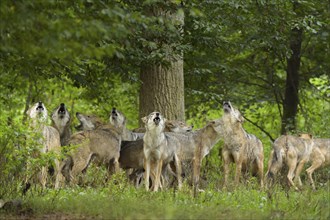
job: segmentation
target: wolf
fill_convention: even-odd
[[[66,107],[64,103],[61,103],[53,112],[51,116],[52,122],[52,126],[57,129],[60,135],[61,146],[66,146],[71,135],[72,134],[70,126],[71,126],[71,121],[70,114]]]
[[[137,139],[139,140],[131,141],[122,141],[121,145],[119,161],[120,167],[125,170],[127,175],[131,181],[135,183],[134,186],[138,187],[141,180],[142,177],[143,179],[144,167],[143,169],[144,164],[143,143],[143,139]]]
[[[74,180],[77,175],[86,171],[89,165],[93,161],[99,165],[103,164],[107,167],[109,175],[120,170],[119,164],[120,148],[122,138],[122,133],[126,123],[122,121],[114,126],[111,124],[106,124],[98,125],[94,126],[94,130],[86,130],[78,132],[72,135],[69,141],[69,145],[77,146],[62,163],[62,172],[65,177],[67,182]],[[81,120],[83,128],[87,128],[85,126],[86,122],[83,114],[79,114],[77,117]],[[95,118],[95,122],[99,122],[96,116]],[[87,117],[87,119],[91,119],[91,117]]]
[[[315,189],[315,184],[312,175],[314,171],[322,166],[328,166],[330,162],[330,139],[312,138],[312,136],[308,134],[302,134],[299,136],[287,135],[283,135],[276,139],[273,144],[273,148],[269,159],[268,168],[266,175],[267,181],[269,185],[273,182],[275,176],[281,168],[285,165],[288,167],[287,179],[289,183],[296,191],[300,189],[294,184],[298,182],[299,187],[301,187],[302,183],[300,178],[300,174],[305,164],[310,161],[313,164],[306,170],[310,183],[311,181],[312,188]]]
[[[119,124],[124,124],[125,126],[123,130],[122,136],[122,140],[128,141],[132,141],[140,139],[142,139],[144,134],[143,133],[139,133],[133,132],[127,129],[126,126],[126,118],[123,113],[118,110],[115,108],[113,108],[110,115],[109,120],[110,124],[116,127]]]
[[[310,167],[306,170],[308,177],[314,191],[316,189],[314,181],[312,177],[313,172],[317,169],[326,167],[330,165],[330,139],[322,138],[314,138],[312,139],[314,146],[313,144],[313,149],[310,158],[311,163],[312,163]],[[302,138],[306,138],[303,135]]]
[[[166,133],[169,137],[173,137],[177,138],[179,144],[177,148],[177,153],[179,160],[183,163],[193,163],[192,177],[193,181],[194,193],[196,193],[197,188],[198,190],[200,171],[201,167],[203,158],[208,155],[217,142],[222,138],[223,130],[223,123],[222,119],[217,119],[209,122],[202,128],[194,131],[181,133]]]
[[[121,147],[120,156],[119,160],[121,168],[126,169],[132,168],[137,169],[143,169],[143,139],[136,139],[138,140],[130,141],[122,141]],[[185,124],[184,122],[172,120],[170,121],[166,121],[165,123],[165,127],[164,131],[172,132],[177,133],[189,132],[193,130],[193,126]]]
[[[235,181],[236,186],[239,182],[239,180],[242,170],[248,171],[252,165],[252,174],[258,174],[260,181],[261,188],[263,185],[263,159],[264,161],[263,145],[261,141],[255,136],[246,132],[243,127],[244,120],[240,112],[231,105],[230,101],[225,101],[223,104],[224,115],[223,116],[224,129],[223,131],[224,145],[222,149],[222,155],[224,162],[224,186],[226,186],[228,181],[229,171],[229,166],[230,162],[234,162],[236,164]]]
[[[158,191],[158,187],[162,187],[161,182],[161,175],[164,167],[166,167],[171,161],[175,161],[177,180],[178,178],[178,188],[181,189],[181,167],[179,159],[176,154],[177,150],[176,148],[179,146],[178,140],[174,137],[167,136],[164,132],[166,119],[158,112],[152,112],[147,116],[142,118],[142,120],[145,124],[146,132],[143,138],[144,169],[145,170],[144,175],[145,187],[148,192],[149,188],[149,177],[153,178],[152,179],[153,187],[153,191]]]
[[[141,174],[144,172],[143,167],[143,160],[144,156],[143,151],[143,139],[137,139],[139,140],[131,141],[122,141],[120,153],[119,164],[120,162],[120,167],[126,170],[131,168],[135,170],[133,172],[130,176],[130,179],[134,180],[137,184],[139,182],[139,178],[143,176]],[[179,121],[172,120],[170,121],[166,121],[165,124],[165,129],[169,132],[179,133],[184,132],[189,132],[193,129],[193,125],[188,125],[183,122]],[[133,177],[137,177],[137,179],[135,178]]]
[[[40,101],[32,106],[27,112],[27,113],[30,118],[30,125],[34,132],[38,133],[42,135],[42,137],[39,141],[42,147],[40,150],[40,154],[44,154],[48,152],[54,152],[57,154],[61,154],[61,145],[59,132],[53,127],[46,125],[48,117],[48,112],[44,104]],[[59,188],[62,180],[62,175],[60,171],[60,162],[56,157],[54,160],[55,168],[54,166],[55,172],[55,189]],[[46,186],[47,180],[47,167],[43,166],[40,173],[39,180],[43,188],[47,187]],[[28,189],[24,189],[25,192]],[[26,184],[30,185],[29,183]]]
[[[142,139],[142,138],[144,134],[143,133],[139,133],[133,132],[127,129],[126,126],[126,117],[119,111],[115,108],[113,108],[110,114],[109,120],[109,124],[113,126],[114,127],[116,127],[124,125],[124,128],[122,134],[122,140],[131,141],[135,140]],[[105,123],[98,117],[94,115],[84,114],[77,112],[76,115],[80,123],[76,128],[78,130],[92,130],[96,129],[100,126],[105,125]]]
[[[202,159],[208,154],[213,147],[222,137],[222,131],[223,123],[221,119],[217,119],[207,123],[204,127],[195,131],[192,131],[193,126],[187,125],[181,122],[171,121],[168,125],[170,132],[165,132],[166,137],[174,138],[178,140],[176,148],[176,153],[181,163],[185,163],[189,162],[193,164],[193,172],[194,186],[198,187],[199,176]],[[143,172],[143,140],[139,140],[135,141],[123,141],[122,143],[120,157],[120,166],[125,169],[130,168],[135,168],[135,171],[130,175],[133,177],[140,177]],[[171,162],[171,167],[175,169],[175,164]]]
[[[266,174],[268,185],[272,183],[274,177],[277,173],[282,168],[284,164],[288,167],[287,179],[290,185],[296,190],[299,188],[294,183],[298,181],[298,183],[301,187],[302,183],[300,177],[301,172],[305,163],[309,161],[310,156],[313,150],[313,141],[309,138],[302,138],[297,136],[289,135],[282,135],[274,141],[273,146],[269,160],[268,167]],[[296,178],[293,180],[294,176]]]

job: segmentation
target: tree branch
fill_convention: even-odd
[[[270,138],[271,141],[273,142],[276,140],[271,136],[272,135],[256,123],[252,121],[244,116],[243,117],[244,119],[249,122],[253,125],[259,129]]]

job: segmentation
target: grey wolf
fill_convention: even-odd
[[[278,171],[281,170],[284,164],[288,167],[287,179],[290,185],[296,190],[299,188],[294,183],[298,181],[299,186],[303,185],[302,184],[300,177],[301,172],[305,163],[307,163],[310,159],[311,154],[313,150],[313,143],[312,139],[306,137],[302,138],[297,136],[289,135],[282,135],[274,141],[273,146],[269,160],[268,166],[268,170],[266,174],[268,184],[270,184],[273,180]]]
[[[94,115],[87,114],[83,114],[78,112],[77,111],[76,116],[80,123],[79,125],[75,127],[78,131],[91,130],[97,129],[99,127],[105,124],[106,123],[103,123],[101,119],[98,117]]]
[[[145,187],[148,192],[149,188],[149,177],[151,177],[153,186],[153,191],[157,191],[159,187],[162,187],[161,182],[161,176],[163,169],[168,164],[173,161],[175,162],[177,178],[178,178],[178,184],[179,190],[181,187],[181,165],[179,159],[176,154],[179,144],[177,139],[173,137],[166,136],[164,132],[166,119],[158,112],[152,112],[147,116],[141,119],[145,123],[146,131],[143,140],[144,166],[144,175]]]
[[[108,168],[109,174],[119,171],[119,161],[121,140],[122,132],[124,128],[124,121],[122,124],[117,124],[116,128],[110,124],[106,124],[97,126],[95,130],[87,130],[78,132],[72,135],[69,141],[69,145],[77,146],[77,148],[73,150],[69,153],[69,157],[65,159],[62,165],[62,172],[68,182],[69,181],[74,180],[77,175],[81,173],[85,172],[91,162],[93,161],[99,165],[103,164]],[[83,116],[80,113],[79,116]]]
[[[53,127],[46,125],[48,117],[48,113],[46,108],[44,104],[40,101],[32,106],[27,112],[27,113],[30,118],[30,125],[33,130],[37,133],[43,135],[39,141],[41,146],[40,153],[44,154],[48,152],[54,152],[58,154],[61,154],[61,149],[60,136],[58,131]],[[54,159],[55,169],[55,188],[59,188],[62,180],[62,175],[60,171],[60,162],[57,158]],[[43,166],[40,173],[39,180],[43,188],[47,187],[46,186],[47,180],[47,167]]]
[[[133,178],[134,176],[141,177],[141,175],[136,175],[143,173],[143,160],[144,156],[143,151],[143,139],[137,139],[139,140],[131,141],[122,141],[119,161],[120,165],[120,167],[124,169],[128,169],[132,168],[135,169],[135,170],[131,176],[134,181],[139,182],[139,179],[135,179]],[[163,130],[167,130],[170,132],[180,133],[183,132],[188,132],[192,130],[193,126],[188,125],[183,122],[174,120],[170,121],[167,120],[165,123],[165,129]]]
[[[110,123],[110,124],[114,126],[115,128],[118,125],[124,124],[125,125],[122,133],[122,140],[128,141],[132,141],[140,139],[142,139],[144,134],[142,133],[133,132],[127,129],[126,126],[126,118],[123,113],[118,110],[115,108],[112,109],[109,119]]]
[[[143,142],[142,138],[134,141],[122,141],[121,148],[120,157],[119,162],[120,160],[120,166],[125,169],[132,168],[138,169],[143,168]],[[168,121],[168,119],[165,123],[165,129],[163,130],[167,130],[170,132],[180,133],[183,132],[188,132],[192,130],[193,126],[187,125],[183,122],[179,121]]]
[[[195,131],[182,133],[165,133],[169,137],[175,137],[178,141],[178,145],[176,154],[181,162],[192,162],[193,166],[193,183],[195,191],[198,188],[200,172],[201,167],[203,158],[208,155],[211,150],[214,146],[222,137],[222,131],[223,123],[221,119],[217,119],[209,122],[202,128]]]
[[[66,146],[71,135],[71,127],[70,129],[71,121],[70,114],[66,107],[64,103],[61,103],[53,112],[51,116],[52,122],[52,126],[57,129],[60,135],[61,146]]]
[[[310,161],[312,162],[311,166],[306,170],[309,180],[311,183],[313,189],[315,190],[315,185],[314,181],[312,177],[313,172],[317,169],[326,167],[330,165],[330,139],[320,138],[313,138],[313,140],[312,140],[314,144],[312,152],[310,157]]]
[[[186,126],[179,125],[180,129],[172,129],[175,131],[186,131],[184,132],[165,132],[165,138],[167,139],[176,140],[172,144],[175,148],[175,153],[180,163],[189,162],[193,162],[193,176],[195,189],[197,189],[199,180],[200,170],[203,158],[210,152],[213,147],[222,137],[222,131],[223,123],[221,119],[210,121],[207,125],[202,128],[195,131],[191,131],[191,126],[186,127],[186,129],[180,130]],[[121,158],[123,154],[123,163],[121,163],[121,166],[127,164],[141,164],[144,161],[138,157],[134,157],[135,154],[141,154],[141,151],[137,149],[139,149],[143,143],[143,141],[138,141],[134,142],[128,142],[126,146],[122,147],[121,154]],[[179,165],[173,164],[174,161],[170,163],[172,168]],[[126,159],[131,158],[132,160],[127,163]],[[177,179],[179,174],[176,174]],[[132,168],[132,165],[128,166]],[[174,124],[179,124],[175,122]],[[133,163],[131,161],[136,161]],[[181,163],[180,168],[181,170]]]
[[[290,135],[283,135],[276,139],[273,145],[269,161],[268,168],[266,175],[268,182],[271,183],[278,171],[282,168],[284,163],[288,167],[288,171],[287,178],[290,185],[296,190],[299,190],[295,183],[299,182],[298,183],[299,187],[301,187],[302,183],[300,178],[300,174],[304,166],[307,162],[311,162],[311,166],[306,170],[308,177],[313,189],[315,190],[315,184],[312,175],[315,170],[330,165],[330,139],[314,138],[309,134],[301,134],[299,137]]]
[[[138,187],[141,179],[143,176],[144,171],[143,167],[144,165],[143,160],[144,162],[143,145],[143,139],[137,139],[139,140],[131,141],[122,141],[121,145],[119,161],[120,167],[125,170],[126,170],[126,174],[129,175],[129,179],[133,182],[134,182],[136,187]]]
[[[246,132],[243,127],[244,118],[239,111],[232,106],[230,102],[224,101],[223,106],[224,114],[222,118],[224,124],[223,128],[224,145],[222,149],[222,155],[224,162],[224,185],[226,186],[228,182],[229,170],[230,172],[229,166],[232,161],[236,164],[235,180],[235,184],[239,184],[239,179],[242,171],[247,171],[252,167],[252,174],[258,174],[260,180],[260,184],[263,188],[263,162],[264,158],[262,142],[255,136]]]

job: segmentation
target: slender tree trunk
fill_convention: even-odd
[[[30,76],[28,81],[29,85],[26,98],[25,101],[25,106],[23,114],[23,118],[22,122],[25,123],[27,119],[27,112],[31,103],[32,93],[32,81]]]
[[[286,81],[285,96],[283,106],[283,111],[282,126],[281,133],[284,134],[288,132],[288,131],[292,131],[296,130],[296,117],[298,108],[299,100],[298,94],[299,86],[299,74],[301,55],[301,49],[303,33],[303,29],[294,28],[291,32],[290,46],[292,53],[291,57],[287,60],[287,71],[286,69],[287,75]],[[299,3],[294,3],[294,12],[297,8]]]

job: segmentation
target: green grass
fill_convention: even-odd
[[[228,190],[222,190],[214,189],[211,183],[204,191],[199,193],[197,197],[193,198],[191,189],[186,183],[181,191],[176,191],[172,189],[159,192],[146,192],[144,188],[136,189],[120,177],[115,181],[111,181],[101,187],[94,188],[90,187],[69,187],[59,190],[48,189],[42,193],[32,189],[23,199],[24,206],[34,211],[24,217],[39,218],[64,216],[68,219],[85,218],[114,219],[330,219],[330,206],[329,183],[320,188],[316,191],[311,191],[308,187],[299,193],[293,190],[286,191],[277,186],[270,191],[256,189],[257,187],[248,185],[244,185]],[[0,218],[6,218],[8,217],[15,218],[20,216],[16,213],[10,213],[0,210]]]

